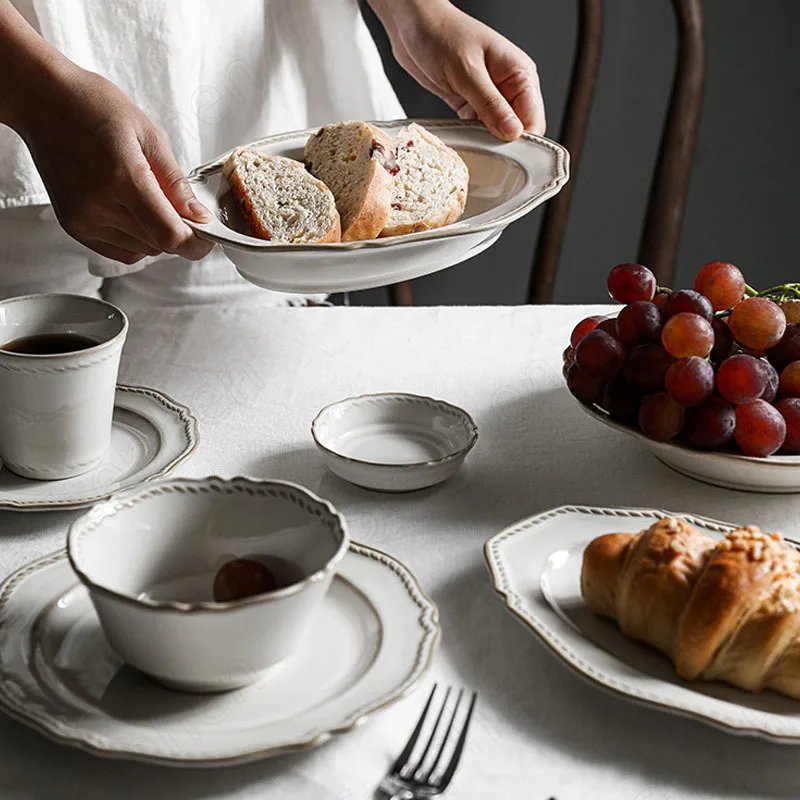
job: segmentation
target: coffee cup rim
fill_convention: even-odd
[[[0,300],[0,308],[19,302],[47,298],[66,298],[103,306],[119,314],[122,324],[120,329],[114,336],[91,347],[66,353],[40,354],[22,353],[6,350],[0,344],[0,354],[4,357],[15,358],[23,360],[44,360],[67,359],[96,353],[109,348],[126,337],[129,327],[128,317],[122,309],[110,302],[100,298],[72,293],[46,292],[42,293],[32,293],[8,298]]]

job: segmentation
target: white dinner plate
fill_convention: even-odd
[[[560,191],[569,178],[569,155],[564,147],[548,139],[526,133],[515,142],[505,143],[495,138],[480,122],[442,119],[438,120],[417,120],[462,155],[470,171],[469,192],[464,214],[458,222],[435,230],[364,241],[322,244],[287,244],[270,242],[252,236],[239,213],[221,169],[230,151],[191,171],[188,177],[197,196],[214,213],[214,219],[204,225],[185,220],[199,235],[218,243],[245,279],[264,288],[286,292],[310,293],[352,291],[391,284],[435,272],[469,259],[494,243],[505,227]],[[249,144],[270,155],[280,155],[302,160],[305,142],[318,128],[263,138]],[[392,136],[412,119],[373,123]]]
[[[578,401],[578,405],[591,417],[611,428],[637,439],[665,465],[686,476],[702,482],[726,488],[759,493],[770,493],[783,494],[800,492],[800,455],[775,455],[764,458],[753,457],[735,453],[699,450],[676,442],[659,442],[649,438],[631,425],[614,420],[606,413]]]
[[[614,622],[589,612],[581,597],[580,578],[583,550],[595,537],[612,532],[638,532],[665,517],[681,518],[717,540],[737,526],[698,517],[655,510],[582,507],[560,507],[518,522],[491,538],[485,545],[485,554],[496,592],[505,599],[508,610],[533,633],[563,662],[585,679],[623,699],[695,719],[731,733],[757,736],[781,743],[800,745],[800,702],[770,690],[755,695],[720,682],[687,682],[678,677],[670,661],[652,648],[624,636]]]
[[[465,410],[444,401],[409,393],[378,393],[346,398],[323,408],[312,422],[312,436],[328,467],[336,474],[354,484],[374,490],[389,492],[414,491],[438,484],[454,476],[477,441],[478,433],[474,420]]]
[[[91,471],[68,479],[48,481],[38,481],[21,477],[4,467],[0,472],[0,509],[35,511],[82,508],[107,498],[113,493],[166,475],[193,452],[198,443],[197,421],[189,409],[161,393],[150,388],[117,385],[110,447],[103,461]]]
[[[423,593],[413,575],[401,563],[379,551],[352,543],[298,653],[267,671],[259,681],[236,691],[211,694],[194,694],[166,689],[120,661],[108,644],[85,588],[78,584],[63,551],[27,565],[7,579],[0,589],[0,709],[55,740],[100,755],[180,766],[220,766],[251,761],[284,752],[316,746],[360,724],[368,715],[412,691],[431,662],[440,633],[436,607]]]

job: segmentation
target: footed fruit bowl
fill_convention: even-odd
[[[578,402],[579,407],[590,417],[612,429],[636,439],[665,465],[686,476],[706,483],[726,488],[759,493],[800,493],[800,455],[774,455],[767,458],[752,457],[730,452],[712,452],[700,450],[674,441],[660,442],[649,438],[635,426],[616,421],[601,409]]]
[[[757,492],[800,492],[800,283],[789,283],[759,292],[749,286],[739,268],[727,262],[709,262],[699,270],[692,289],[673,290],[657,286],[654,274],[640,264],[621,264],[611,269],[607,284],[610,296],[623,305],[617,316],[584,318],[574,328],[563,356],[563,373],[570,391],[590,417],[638,439],[665,464],[687,476],[719,486]]]

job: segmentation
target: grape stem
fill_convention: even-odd
[[[654,296],[659,294],[661,293],[665,294],[670,295],[673,293],[673,289],[666,287],[657,286],[656,291]]]
[[[746,284],[746,294],[750,297],[766,297],[773,300],[778,303],[783,302],[788,299],[800,299],[800,283],[787,283],[758,292]]]

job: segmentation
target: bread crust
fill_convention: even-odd
[[[424,219],[409,223],[391,225],[387,224],[380,234],[381,238],[403,235],[436,229],[456,222],[463,214],[466,204],[468,193],[468,183],[469,175],[466,165],[456,151],[445,144],[422,126],[416,123],[412,123],[398,132],[395,146],[400,150],[402,141],[411,137],[418,137],[449,158],[455,158],[461,161],[466,172],[466,180],[465,185],[457,187],[455,192],[449,195],[447,203],[442,206],[434,208]],[[402,172],[398,179],[402,181]]]
[[[384,228],[390,216],[393,187],[393,178],[387,166],[387,158],[393,162],[394,143],[391,138],[375,126],[365,122],[348,122],[339,125],[359,125],[369,132],[372,144],[366,179],[366,189],[361,199],[360,205],[351,213],[344,215],[339,197],[336,198],[338,210],[342,219],[341,238],[343,242],[358,241],[376,238]],[[322,127],[306,144],[306,164],[310,169],[309,156],[309,148],[314,146],[313,137],[324,136],[338,125],[331,125]],[[387,156],[381,158],[381,150]],[[312,167],[312,173],[317,177],[322,177],[314,173]]]
[[[697,679],[710,667],[715,656],[732,635],[762,593],[770,584],[786,553],[785,546],[767,537],[757,539],[737,537],[742,546],[727,547],[730,537],[716,545],[686,607],[678,632],[676,666],[679,675],[688,680]],[[757,559],[752,557],[757,546],[765,557]]]
[[[266,240],[272,240],[272,234],[259,218],[251,198],[236,168],[236,156],[244,150],[244,148],[237,148],[223,165],[223,174],[228,179],[232,194],[242,215],[254,237]],[[341,228],[339,214],[335,210],[331,223],[323,236],[311,241],[303,242],[303,244],[332,243],[341,241]],[[322,189],[329,191],[324,184],[313,176],[308,176]],[[266,159],[271,157],[261,155]]]
[[[616,619],[618,577],[622,571],[636,537],[632,534],[622,533],[611,533],[596,538],[589,544],[584,552],[581,575],[581,586],[583,599],[593,612]]]
[[[372,173],[360,208],[347,229],[342,232],[342,241],[357,241],[377,238],[388,221],[391,210],[391,200],[393,188],[393,178],[382,162],[373,157],[370,166]],[[391,139],[373,125],[367,125],[372,130],[373,140],[392,151],[394,145]]]
[[[584,550],[581,584],[583,598],[592,611],[615,619],[625,634],[651,645],[673,658],[678,674],[687,680],[722,680],[753,693],[769,687],[800,700],[800,554],[777,534],[765,534],[753,527],[737,529],[718,542],[679,520],[662,520],[640,534],[611,534],[594,539]]]

